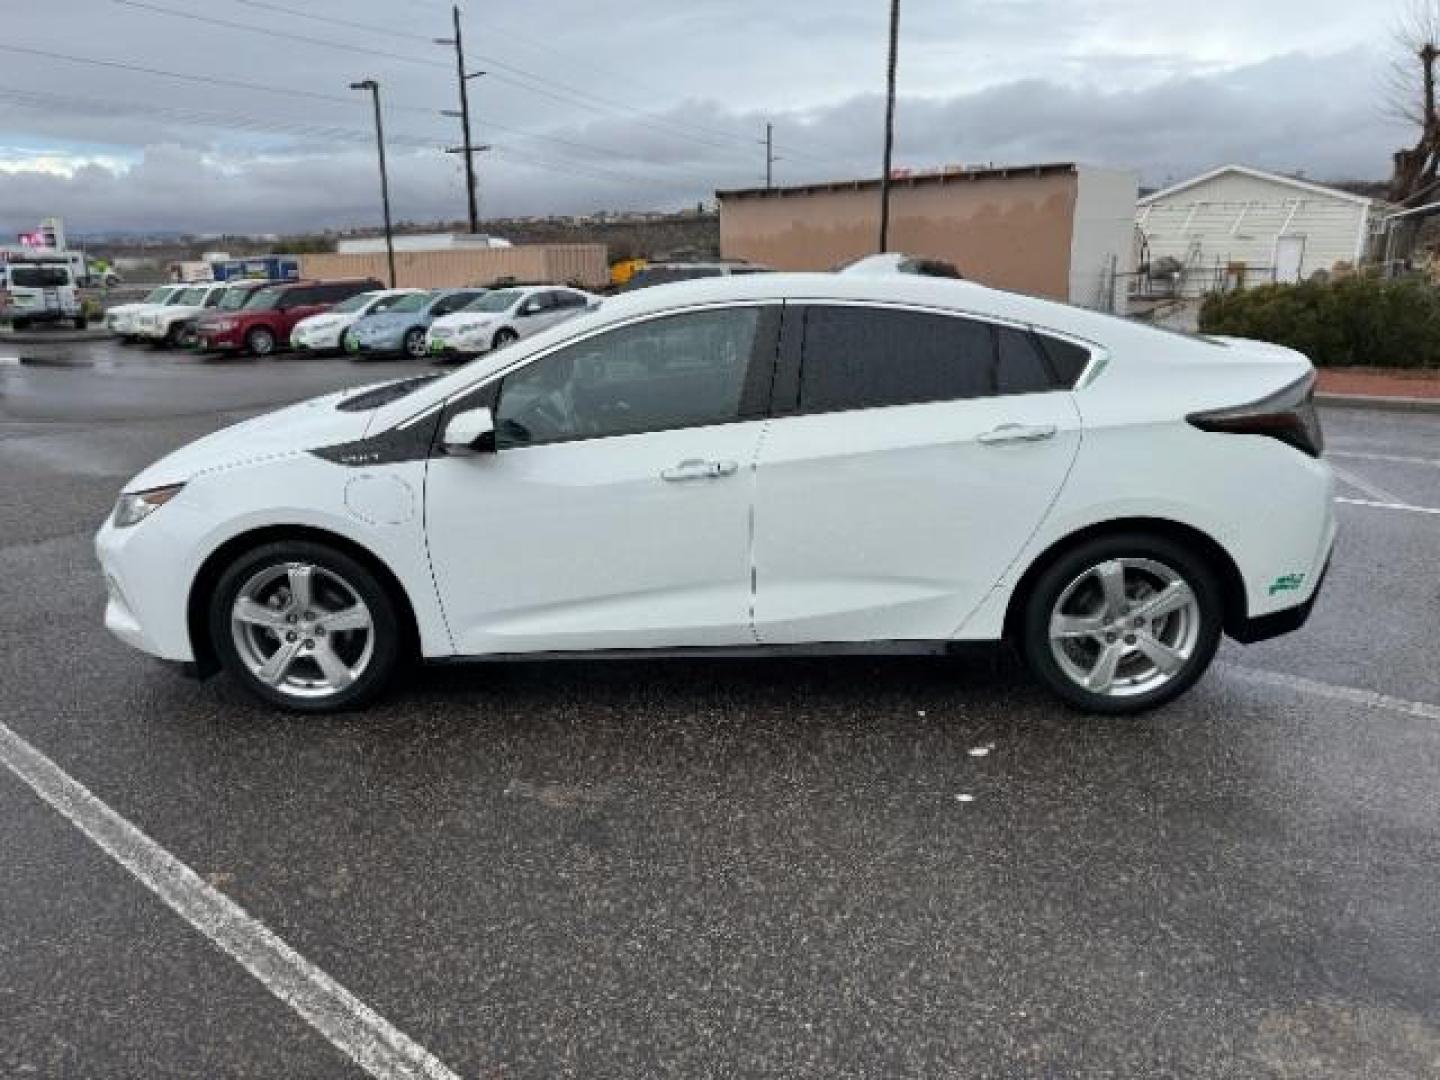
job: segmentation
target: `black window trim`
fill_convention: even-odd
[[[733,419],[703,424],[692,423],[607,435],[582,435],[549,441],[533,446],[506,447],[501,452],[506,453],[586,442],[590,442],[767,420],[774,416],[772,399],[787,301],[777,298],[717,301],[648,313],[600,327],[558,343],[484,377],[481,382],[457,391],[443,402],[395,425],[396,430],[418,424],[438,409],[440,416],[431,455],[444,456],[442,434],[452,417],[471,408],[487,407],[496,410],[505,378],[557,352],[603,334],[675,316],[733,309],[760,309],[760,314],[741,396],[739,415]]]
[[[799,404],[806,311],[813,307],[853,307],[936,315],[978,322],[991,328],[992,341],[996,340],[998,328],[1009,328],[1031,336],[1050,336],[1086,350],[1090,359],[1070,387],[1058,386],[1051,393],[1075,393],[1085,388],[1108,362],[1109,354],[1103,346],[1067,332],[1013,318],[961,309],[912,302],[828,297],[791,297],[786,300],[784,327],[777,362],[772,417],[822,415],[915,405],[979,401],[1029,395],[1013,394],[990,394],[968,398],[938,399],[846,408],[801,410]],[[1037,342],[1037,348],[1046,366],[1054,374],[1048,352]]]

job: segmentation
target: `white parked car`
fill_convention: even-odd
[[[546,286],[495,289],[488,292],[457,312],[437,318],[431,323],[426,336],[427,350],[438,359],[475,356],[530,336],[584,312],[590,305],[599,303],[600,297],[577,289]]]
[[[136,337],[135,328],[135,320],[138,315],[152,306],[163,304],[190,286],[182,284],[172,284],[153,288],[141,301],[114,306],[106,310],[104,318],[104,325],[107,330],[127,341],[132,341]]]
[[[321,313],[300,320],[291,331],[290,346],[298,351],[328,352],[341,350],[344,332],[363,316],[385,311],[404,297],[419,294],[425,290],[403,288],[377,290],[358,294]]]
[[[109,590],[106,625],[137,649],[208,672],[220,666],[266,701],[305,712],[353,707],[376,696],[408,654],[434,660],[564,653],[945,652],[961,642],[1013,640],[1039,680],[1072,705],[1102,713],[1131,713],[1169,701],[1201,677],[1223,633],[1248,642],[1299,628],[1313,605],[1334,542],[1333,483],[1312,401],[1313,369],[1302,354],[1262,343],[1184,337],[1104,315],[957,281],[913,275],[770,274],[705,280],[638,291],[452,372],[321,397],[220,431],[174,452],[132,479],[96,539]]]
[[[148,305],[135,312],[132,317],[132,335],[138,339],[166,347],[190,347],[196,343],[195,323],[204,311],[218,306],[228,291],[234,288],[254,288],[256,283],[200,282],[173,292],[165,302]]]

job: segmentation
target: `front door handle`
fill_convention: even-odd
[[[715,461],[700,459],[688,459],[664,470],[660,474],[663,480],[675,482],[720,478],[734,474],[738,469],[738,463],[730,460],[722,461]]]
[[[1055,424],[1025,425],[1014,423],[1006,423],[979,435],[976,440],[983,445],[994,445],[1019,442],[1031,442],[1042,441],[1054,437],[1058,431]]]

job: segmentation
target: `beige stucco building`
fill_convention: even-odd
[[[1124,287],[1114,284],[1133,271],[1133,233],[1138,180],[1134,173],[1065,163],[1003,168],[952,169],[896,176],[892,179],[890,250],[951,261],[969,280],[1110,311],[1123,302]],[[877,250],[880,180],[876,178],[768,189],[718,191],[722,255],[763,264],[779,270],[827,270]]]

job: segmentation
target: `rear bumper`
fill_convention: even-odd
[[[1319,597],[1331,564],[1331,554],[1327,553],[1324,564],[1309,598],[1299,605],[1262,616],[1247,618],[1228,628],[1228,635],[1237,642],[1244,644],[1252,644],[1288,634],[1302,628],[1308,620]]]

